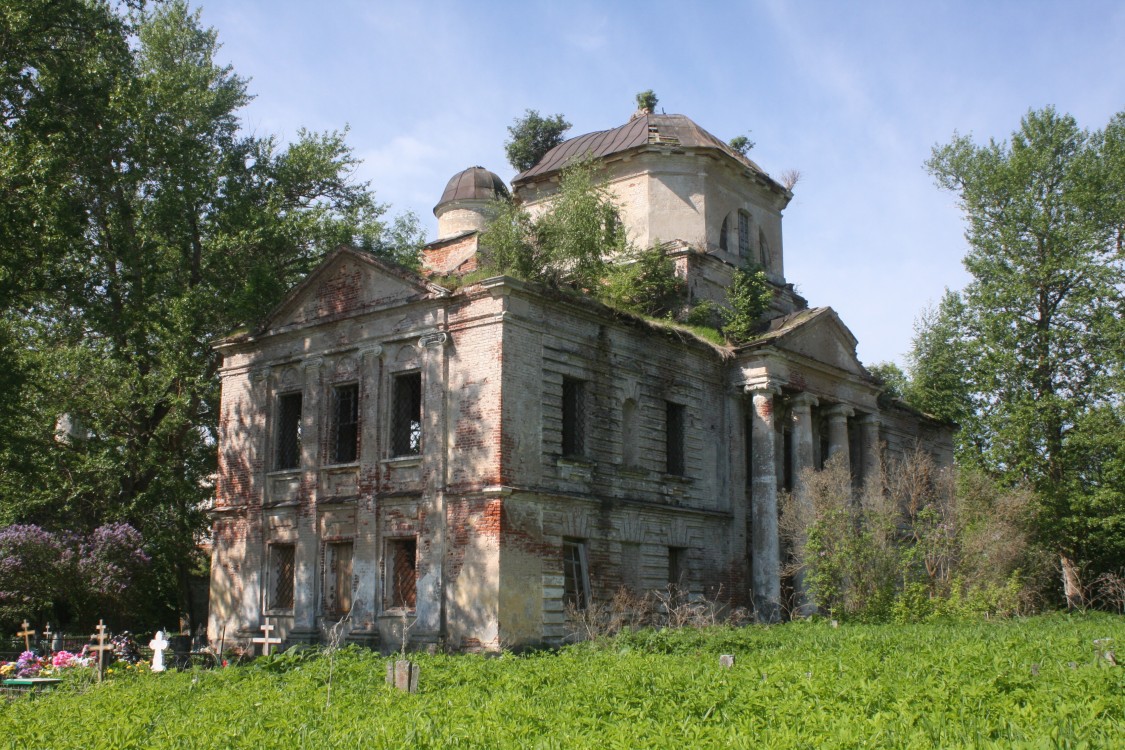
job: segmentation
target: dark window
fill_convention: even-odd
[[[352,593],[353,577],[352,573],[353,545],[352,541],[331,542],[325,545],[324,590],[324,609],[326,614],[342,617],[348,614],[352,605]]]
[[[750,215],[744,211],[738,211],[738,240],[739,256],[743,258],[750,258]]]
[[[294,607],[295,549],[294,544],[271,544],[269,548],[269,599],[266,606],[272,610],[282,609],[287,610]]]
[[[332,453],[334,463],[348,463],[356,461],[358,456],[359,391],[357,383],[333,387]]]
[[[585,436],[586,424],[584,382],[569,378],[563,378],[562,387],[562,455],[568,457],[581,457],[585,455]]]
[[[564,594],[564,604],[580,610],[585,610],[589,603],[589,585],[585,544],[582,540],[563,539]]]
[[[729,217],[725,217],[720,228],[719,241],[719,249],[725,251],[729,249],[729,242],[728,238],[729,230]]]
[[[666,402],[666,474],[681,476],[685,474],[684,440],[684,406],[676,403]]]
[[[688,589],[687,572],[687,549],[680,547],[668,547],[668,583],[683,589]]]
[[[410,373],[395,376],[394,381],[392,411],[392,452],[394,456],[420,455],[421,451],[422,424],[421,419],[421,373]]]
[[[282,394],[278,400],[278,412],[276,468],[280,470],[297,468],[300,464],[301,444],[302,393]]]
[[[763,268],[769,269],[772,261],[769,245],[765,235],[763,229],[759,228],[759,250],[760,262]]]
[[[392,608],[402,608],[413,609],[416,605],[416,571],[417,541],[413,538],[406,539],[393,539],[388,541],[387,565],[388,577],[387,584],[388,606]]]

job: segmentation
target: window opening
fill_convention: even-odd
[[[359,418],[359,394],[358,383],[333,387],[332,453],[334,463],[348,463],[356,461],[358,456]]]
[[[416,372],[395,376],[393,389],[392,450],[394,456],[420,455],[422,430],[421,415],[421,374]]]
[[[743,258],[750,258],[750,216],[747,212],[739,210],[738,215],[738,236],[739,256]]]
[[[573,539],[563,539],[564,594],[564,604],[579,610],[585,610],[590,603],[588,570],[587,565],[586,545],[584,541]]]
[[[278,417],[276,463],[276,469],[281,470],[297,468],[300,464],[301,443],[302,399],[302,393],[291,393],[282,395],[278,398]]]
[[[353,547],[352,541],[326,543],[325,552],[324,609],[325,614],[342,617],[348,614],[352,605],[352,595],[353,577],[352,573]]]
[[[289,610],[293,608],[294,604],[295,556],[295,544],[271,544],[269,548],[269,598],[266,607],[271,610]]]
[[[567,457],[581,457],[585,455],[585,437],[586,427],[585,390],[583,381],[563,377],[562,387],[562,456]]]
[[[668,547],[668,583],[679,588],[684,589],[688,589],[687,572],[687,549],[682,547]]]
[[[684,440],[684,405],[666,401],[666,474],[681,476],[685,474]]]
[[[390,608],[399,608],[414,609],[416,605],[416,587],[417,545],[416,538],[389,540],[387,567],[389,579],[387,589],[389,595],[388,604]]]
[[[729,231],[729,216],[724,218],[720,229],[719,238],[719,249],[725,251],[729,250],[729,241],[728,237]]]
[[[767,239],[762,228],[759,228],[758,238],[759,240],[759,248],[760,262],[763,268],[769,269],[772,261],[770,249]]]

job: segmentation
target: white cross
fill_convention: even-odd
[[[283,641],[279,638],[272,638],[268,635],[276,627],[268,623],[268,617],[267,622],[260,627],[263,632],[263,637],[252,638],[250,642],[262,645],[262,655],[268,657],[270,653],[270,646],[276,644],[281,644]]]
[[[169,642],[165,639],[163,631],[157,631],[152,641],[150,641],[149,646],[153,651],[153,660],[151,670],[154,672],[161,672],[165,670],[164,659],[164,650],[168,648]]]
[[[49,652],[53,650],[51,642],[51,631],[49,621],[44,628],[43,637],[46,642],[46,648]]]

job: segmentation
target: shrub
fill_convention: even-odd
[[[761,318],[768,308],[773,295],[764,270],[754,264],[735,271],[732,281],[726,292],[728,307],[723,309],[721,313],[723,334],[733,343],[741,344],[750,340],[758,330]]]
[[[640,314],[656,317],[670,316],[682,305],[686,288],[685,281],[676,275],[674,263],[659,245],[646,250],[628,252],[610,267],[602,293],[603,300],[613,306]]]

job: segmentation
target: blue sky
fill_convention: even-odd
[[[1117,2],[779,2],[607,2],[369,2],[272,0],[216,0],[203,4],[203,22],[219,30],[220,61],[231,63],[257,97],[242,114],[247,129],[292,140],[301,126],[318,131],[350,126],[349,142],[364,163],[358,173],[394,211],[414,210],[433,236],[437,226],[431,211],[451,174],[478,163],[511,180],[503,149],[507,126],[527,108],[564,115],[573,125],[570,136],[618,126],[634,111],[634,93],[653,88],[665,112],[686,114],[722,140],[746,133],[757,144],[748,155],[774,176],[794,168],[802,175],[784,219],[785,275],[814,306],[832,305],[859,340],[859,356],[866,364],[898,359],[909,349],[914,320],[945,288],[965,285],[963,223],[954,195],[939,191],[922,166],[934,144],[948,142],[956,130],[980,140],[1008,138],[1028,109],[1053,105],[1090,129],[1103,128],[1113,114],[1125,109],[1125,3]]]

